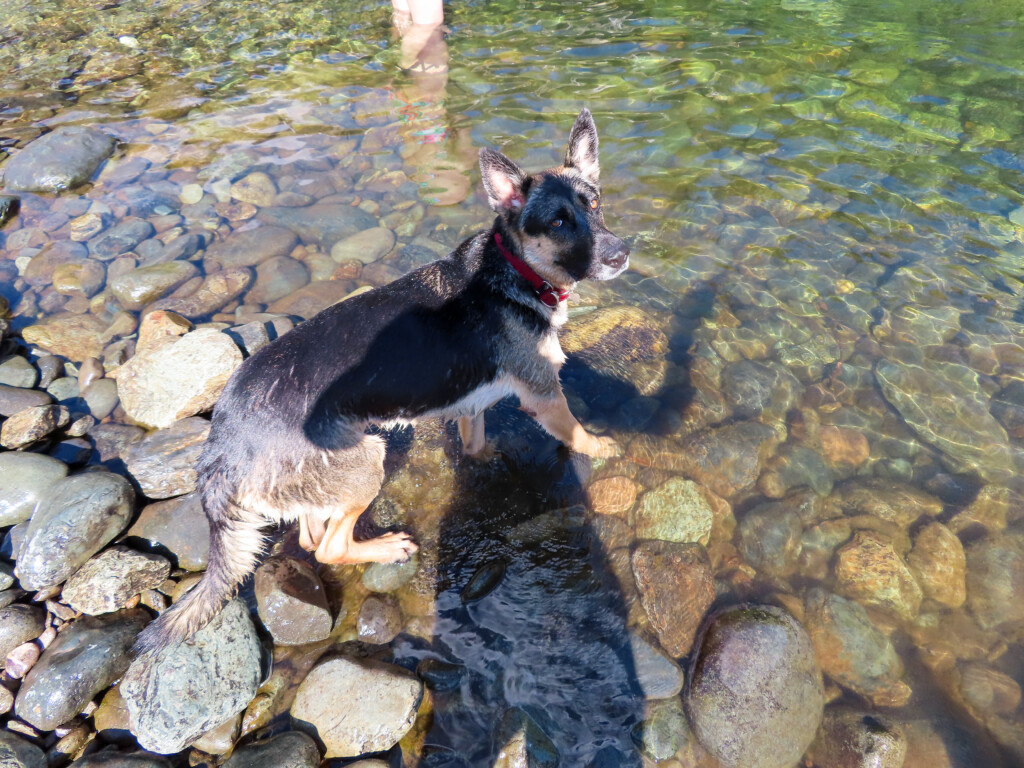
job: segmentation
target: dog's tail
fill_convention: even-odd
[[[267,522],[263,517],[239,508],[232,500],[235,486],[219,468],[213,468],[205,477],[201,491],[203,505],[210,527],[210,545],[208,567],[198,584],[140,633],[132,649],[133,657],[157,653],[172,644],[183,641],[208,624],[235,593],[238,585],[253,571],[264,546],[263,527]]]

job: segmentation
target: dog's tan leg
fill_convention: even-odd
[[[458,427],[463,449],[463,454],[469,456],[478,456],[483,452],[486,445],[484,413],[482,412],[474,416],[466,416],[458,418]]]
[[[540,398],[520,393],[520,398],[523,406],[541,425],[549,433],[573,450],[595,457],[605,458],[617,455],[621,452],[613,439],[591,435],[582,427],[569,410],[564,393],[559,392],[554,397]]]
[[[353,538],[354,526],[362,510],[357,512],[350,512],[339,517],[331,518],[327,525],[325,536],[316,550],[315,556],[321,563],[338,564],[353,564],[371,562],[401,562],[407,560],[418,548],[407,533],[388,533],[370,540],[357,542]]]
[[[299,543],[302,548],[308,551],[315,551],[323,539],[326,532],[326,526],[323,520],[317,516],[309,513],[299,515]]]

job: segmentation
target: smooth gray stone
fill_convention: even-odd
[[[62,462],[54,458],[38,454],[11,451],[0,453],[0,526],[14,525],[29,519],[42,499],[56,483],[67,475],[68,467]]]
[[[113,151],[115,143],[111,137],[95,129],[81,126],[61,126],[33,141],[7,162],[4,171],[4,185],[10,190],[45,192],[58,192],[76,187],[89,180],[98,167]]]
[[[210,541],[208,522],[198,494],[194,492],[183,496],[153,503],[146,506],[126,535],[126,541],[133,544],[142,541],[159,551],[165,551],[175,558],[177,567],[190,571],[201,571],[207,567]]]
[[[132,487],[125,478],[108,472],[96,471],[65,478],[55,483],[49,496],[42,502],[31,520],[17,565],[17,574],[24,588],[39,590],[60,584],[125,528],[131,517],[134,498]]]
[[[47,761],[44,753],[40,748],[26,740],[6,730],[0,730],[0,768],[47,768]]]
[[[39,379],[39,372],[23,357],[16,355],[8,358],[0,364],[0,384],[16,387],[31,388],[35,386]]]
[[[163,754],[179,752],[211,729],[221,724],[245,708],[257,691],[261,674],[259,641],[244,602],[236,598],[229,603],[213,621],[185,642],[174,644],[156,654],[140,657],[130,667],[119,687],[129,713],[130,729],[144,748]]]
[[[7,417],[31,407],[51,404],[54,400],[47,392],[36,390],[0,384],[0,416]]]
[[[107,416],[117,407],[119,400],[116,380],[109,378],[103,378],[92,382],[87,386],[82,394],[90,414],[98,420],[102,420]]]
[[[235,751],[231,757],[225,762],[222,768],[316,768],[320,765],[321,757],[315,741],[308,735],[295,731],[288,731],[263,742],[247,745]]]
[[[269,207],[261,210],[257,217],[268,224],[290,229],[307,245],[319,245],[329,251],[335,243],[358,232],[378,225],[376,218],[362,210],[348,205],[325,203],[302,208],[278,207]]]
[[[0,610],[0,658],[5,658],[16,647],[35,638],[44,631],[46,613],[44,609],[40,607],[21,604],[14,604]]]
[[[49,731],[68,721],[80,712],[94,696],[114,682],[129,666],[130,660],[127,653],[138,634],[150,619],[145,612],[138,609],[102,617],[83,617],[76,620],[55,639],[25,678],[15,702],[16,715],[40,730]]]

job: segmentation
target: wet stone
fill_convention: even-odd
[[[117,381],[119,397],[126,413],[137,423],[156,428],[168,427],[178,420],[212,409],[231,375],[242,362],[241,352],[230,336],[211,328],[200,328],[177,338],[169,337],[158,339],[137,351],[135,356],[110,375]]]
[[[524,711],[515,707],[505,714],[499,727],[497,736],[498,742],[504,744],[494,763],[493,768],[557,768],[560,762],[557,749],[548,737],[533,719]]]
[[[217,265],[222,269],[231,269],[258,265],[270,259],[286,256],[291,252],[297,242],[295,234],[288,229],[272,226],[264,226],[253,229],[233,233],[228,237],[211,245],[206,251],[204,262]]]
[[[46,405],[27,409],[14,414],[5,421],[0,429],[0,445],[9,449],[14,449],[29,445],[47,436],[62,424],[66,425],[70,419],[66,408],[56,405]]]
[[[945,525],[936,522],[928,525],[917,534],[912,550],[908,556],[908,563],[925,596],[953,608],[961,606],[966,601],[966,557],[960,540]]]
[[[692,736],[681,701],[677,697],[652,704],[634,736],[638,746],[643,753],[652,760],[660,761],[666,760],[676,754]]]
[[[267,207],[273,205],[275,197],[278,191],[274,182],[267,174],[260,172],[255,172],[249,174],[231,185],[230,194],[233,199],[243,202],[250,203],[259,207]]]
[[[825,712],[819,733],[807,754],[814,764],[834,768],[902,768],[907,753],[907,743],[901,727],[888,717],[875,713],[842,707],[828,707]]]
[[[41,730],[52,730],[72,719],[101,691],[112,683],[129,667],[128,651],[137,635],[149,620],[144,611],[131,611],[102,618],[89,617],[78,619],[62,632],[45,651],[38,662],[25,678],[16,700],[15,711],[18,716]]]
[[[831,473],[818,453],[803,445],[788,443],[780,447],[777,453],[768,462],[758,482],[759,489],[769,498],[781,498],[795,488],[808,487],[818,494],[824,496],[832,490],[833,482]]]
[[[31,453],[6,452],[0,454],[0,527],[13,525],[28,519],[42,499],[48,494],[55,483],[67,475],[68,469],[64,463],[53,458]]]
[[[234,268],[208,275],[196,291],[188,296],[162,299],[151,305],[150,310],[168,310],[191,319],[197,319],[214,313],[242,294],[253,281],[253,273],[247,268]]]
[[[123,546],[115,546],[106,550],[86,563],[65,584],[62,593],[62,600],[77,611],[90,615],[97,615],[116,611],[123,607],[128,600],[144,590],[160,586],[170,574],[170,563],[164,558],[157,555],[139,553]]]
[[[397,603],[394,599],[386,595],[371,595],[364,600],[357,618],[357,628],[358,636],[361,641],[379,645],[388,643],[396,637],[402,627],[402,615]]]
[[[224,764],[222,768],[318,768],[321,762],[320,752],[314,740],[306,734],[295,731],[289,731],[265,740],[246,745],[236,750]]]
[[[377,221],[373,216],[357,208],[347,205],[325,203],[302,208],[278,207],[262,208],[257,217],[267,224],[287,228],[296,234],[305,245],[319,245],[327,251],[337,242],[358,232],[377,226]]]
[[[92,260],[84,260],[76,262],[67,262],[56,267],[53,273],[52,282],[54,290],[61,294],[72,297],[90,298],[102,289],[106,281],[106,268],[103,263]]]
[[[173,497],[194,491],[197,481],[195,467],[210,429],[210,422],[197,417],[193,417],[174,422],[170,427],[156,431],[131,445],[126,451],[125,462],[129,473],[149,498],[160,499]]]
[[[837,554],[835,569],[838,590],[843,594],[867,606],[877,608],[909,621],[917,616],[923,596],[921,588],[904,561],[889,543],[873,533],[861,531],[855,534],[853,540],[841,548]]]
[[[47,405],[54,401],[47,393],[36,390],[5,385],[0,385],[0,416],[9,417],[28,408]]]
[[[742,606],[722,611],[710,618],[702,632],[692,666],[690,684],[684,698],[691,726],[700,743],[726,767],[755,766],[759,768],[789,768],[797,762],[814,738],[823,714],[824,692],[813,646],[804,628],[787,612],[772,606]]]
[[[78,362],[90,357],[101,357],[104,345],[101,337],[107,325],[98,317],[94,315],[57,314],[22,330],[22,336],[26,342],[53,354]]]
[[[106,418],[117,406],[120,402],[115,379],[104,378],[93,382],[82,392],[82,397],[88,409],[90,415],[99,420]]]
[[[290,711],[295,728],[312,734],[326,749],[325,757],[353,757],[368,753],[388,750],[399,741],[412,726],[423,695],[423,685],[418,679],[399,667],[375,662],[361,662],[341,657],[328,660],[314,667],[299,687]],[[337,718],[338,707],[347,707],[346,718]],[[358,708],[350,708],[350,701],[361,702]]]
[[[838,486],[832,498],[848,516],[861,515],[869,515],[895,523],[901,527],[908,527],[922,519],[935,518],[943,511],[943,504],[939,499],[910,485],[886,480],[871,479],[866,481],[855,480]]]
[[[657,633],[662,646],[672,657],[680,657],[689,653],[698,627],[715,596],[711,566],[704,548],[697,544],[645,541],[636,545],[631,558],[633,573],[640,592],[641,601],[653,628]]]
[[[1015,474],[1015,467],[1006,432],[989,411],[989,401],[983,392],[977,374],[965,366],[955,363],[929,362],[927,367],[882,360],[876,365],[876,376],[885,397],[923,440],[939,450],[953,471],[974,473],[991,482],[1004,482]]]
[[[144,543],[173,557],[177,567],[190,571],[201,571],[207,567],[209,554],[209,527],[198,493],[193,492],[186,495],[150,504],[143,509],[138,518],[126,534],[126,541],[131,544]]]
[[[343,281],[326,280],[313,282],[285,297],[276,301],[268,307],[268,312],[286,315],[296,315],[304,319],[309,319],[324,309],[346,298],[351,293],[349,289],[350,283]]]
[[[6,730],[0,730],[0,764],[5,768],[48,768],[48,763],[44,752],[36,745]]]
[[[685,680],[683,671],[674,661],[639,635],[631,632],[629,636],[630,653],[633,660],[637,683],[647,699],[664,699],[677,696],[682,689]]]
[[[781,419],[794,404],[801,387],[799,383],[787,369],[776,363],[764,363],[744,360],[726,365],[721,374],[721,387],[727,403],[733,410],[734,416],[744,419],[762,416],[764,420]]]
[[[369,565],[364,572],[361,580],[363,585],[370,591],[381,593],[387,593],[396,591],[410,580],[417,572],[419,565],[418,557],[414,554],[407,561],[400,563],[374,563]]]
[[[374,227],[357,233],[334,244],[331,248],[330,255],[335,262],[340,263],[350,260],[356,260],[364,264],[369,264],[378,260],[391,251],[395,244],[396,240],[394,233],[389,229],[382,227]]]
[[[644,495],[636,515],[636,536],[642,539],[656,539],[675,542],[698,542],[707,544],[715,518],[727,516],[731,511],[727,502],[694,482],[680,478],[674,478]]]
[[[17,573],[23,588],[39,590],[62,583],[107,543],[123,530],[131,517],[134,495],[130,484],[121,476],[99,471],[64,478],[56,482],[31,519],[17,564]]]
[[[805,623],[813,641],[822,670],[836,682],[880,705],[902,703],[909,691],[905,691],[900,679],[903,673],[903,663],[888,637],[871,622],[865,609],[858,603],[820,589],[815,588],[808,591],[805,600]]]
[[[128,218],[121,221],[88,243],[90,253],[93,257],[102,261],[109,261],[121,255],[132,251],[145,240],[153,236],[155,230],[150,222],[136,218]]]
[[[56,270],[61,266],[67,264],[83,264],[88,253],[86,246],[70,241],[57,241],[46,244],[31,260],[25,270],[24,277],[26,282],[35,287],[44,287],[53,283]]]
[[[299,645],[326,639],[330,634],[333,624],[322,582],[310,565],[294,558],[282,557],[267,558],[256,571],[254,579],[254,590],[260,619],[277,644],[284,645]]]
[[[801,549],[802,520],[797,512],[780,503],[761,504],[750,511],[739,521],[738,527],[740,538],[739,549],[744,561],[760,571],[776,577],[786,577],[795,573]]]
[[[289,295],[310,282],[310,271],[304,263],[288,257],[282,256],[272,258],[260,264],[256,269],[256,280],[246,297],[247,303],[260,303],[267,304]]]
[[[595,482],[587,489],[593,511],[599,514],[605,514],[618,515],[629,511],[634,505],[640,486],[628,478],[619,476],[607,478]]]
[[[967,567],[967,607],[983,629],[994,629],[1024,621],[1024,533],[1017,530],[1009,530],[1002,535],[992,536],[973,543],[966,549]]]
[[[0,659],[6,658],[9,653],[17,647],[39,636],[45,628],[46,612],[40,607],[18,604],[14,604],[0,609]]]
[[[76,768],[170,768],[171,763],[161,756],[146,752],[122,753],[105,751],[91,754],[77,760],[73,763]]]
[[[722,497],[727,498],[754,485],[761,472],[761,465],[778,441],[775,431],[765,425],[755,422],[743,422],[738,424],[699,433],[683,440],[679,448],[678,463],[681,470]]]
[[[39,373],[25,358],[16,355],[7,358],[0,362],[0,385],[22,388],[33,388],[39,380]]]
[[[11,190],[46,192],[59,192],[74,188],[89,180],[98,167],[113,151],[115,143],[111,137],[93,128],[77,126],[60,126],[55,130],[33,141],[8,161],[4,168],[4,185]]]
[[[983,664],[971,662],[963,665],[959,670],[959,676],[957,687],[961,697],[975,712],[985,715],[1013,713],[1020,704],[1022,697],[1021,686],[1011,677]]]
[[[108,287],[123,308],[131,310],[138,310],[170,293],[187,281],[198,274],[197,268],[191,263],[180,261],[172,261],[167,263],[138,268],[109,281]]]
[[[214,620],[186,642],[172,645],[154,656],[140,658],[132,664],[121,683],[120,689],[129,713],[131,730],[143,748],[164,754],[178,752],[208,731],[243,710],[256,693],[260,679],[260,655],[258,639],[244,603],[236,599],[227,604]],[[210,680],[217,680],[217,685],[206,684]]]

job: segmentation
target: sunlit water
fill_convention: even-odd
[[[602,477],[625,473],[646,488],[664,482],[672,468],[640,461],[654,450],[680,450],[687,432],[756,417],[794,441],[794,419],[696,395],[691,371],[718,386],[722,367],[745,359],[779,362],[799,380],[799,394],[785,405],[813,411],[822,425],[852,429],[866,437],[871,453],[855,467],[813,466],[785,490],[809,485],[820,495],[855,475],[908,483],[942,500],[946,523],[986,485],[1011,489],[1009,523],[1021,518],[1019,471],[1024,464],[1024,325],[1024,29],[1014,3],[798,0],[735,2],[459,2],[448,7],[448,76],[414,77],[401,71],[402,53],[384,3],[227,0],[120,2],[7,0],[0,24],[0,148],[19,147],[59,123],[99,125],[123,143],[84,200],[104,202],[117,216],[146,187],[177,211],[182,187],[231,176],[231,163],[268,172],[282,191],[365,204],[407,243],[424,246],[373,279],[348,278],[347,290],[399,273],[454,245],[490,219],[475,166],[477,149],[494,144],[530,170],[558,163],[573,116],[587,105],[599,126],[605,214],[610,228],[631,244],[634,269],[612,285],[582,288],[584,306],[630,304],[654,317],[667,336],[658,386],[606,381],[578,362],[565,368],[566,387],[594,429],[610,429],[635,463],[596,468]],[[645,711],[626,644],[627,627],[645,622],[634,596],[615,579],[632,535],[578,513],[592,469],[562,455],[523,419],[507,417],[488,428],[505,459],[478,466],[455,461],[451,436],[433,441],[439,460],[416,475],[429,523],[409,518],[435,546],[429,570],[437,585],[433,635],[396,640],[395,659],[410,665],[431,657],[467,667],[457,690],[434,695],[434,725],[408,744],[431,765],[486,765],[495,759],[505,710],[519,706],[546,730],[567,765],[640,763],[629,742]],[[926,603],[918,634],[890,619],[914,697],[894,717],[954,716],[969,731],[978,723],[938,694],[922,638],[965,612]],[[770,577],[743,565],[727,537],[710,543],[721,601],[834,586],[827,570]],[[0,259],[23,258],[48,239],[67,237],[52,198],[25,196],[22,216],[0,236]],[[1022,682],[1020,632],[978,640],[992,665]],[[25,299],[12,283],[4,287],[21,327],[68,307],[52,294]],[[505,564],[505,577],[486,601],[463,603],[461,591],[477,569],[494,560]],[[184,227],[226,233],[247,223],[219,218],[209,203],[186,210]],[[764,500],[765,483],[730,497],[737,518]],[[111,317],[117,305],[71,305]],[[1004,719],[1010,729],[1023,727],[1019,708]],[[239,301],[212,319],[231,321]],[[250,301],[237,315],[265,308]],[[965,544],[985,533],[965,529]]]

